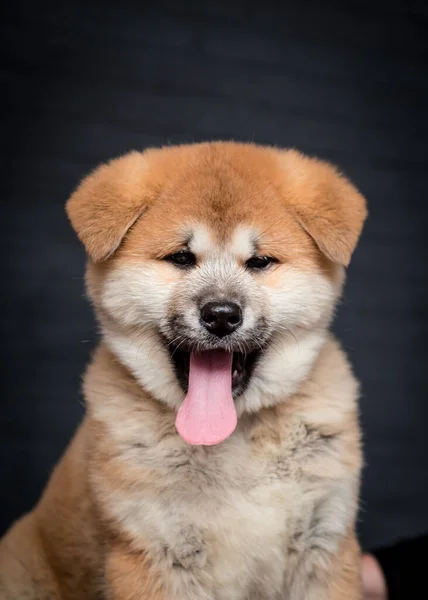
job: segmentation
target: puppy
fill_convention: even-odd
[[[365,199],[332,166],[290,150],[231,143],[206,143],[135,152],[104,165],[87,177],[67,203],[67,215],[88,253],[87,288],[101,326],[102,339],[83,381],[87,415],[52,477],[37,507],[12,527],[0,545],[0,598],[10,600],[355,600],[360,599],[359,552],[354,530],[358,498],[361,459],[357,404],[358,386],[342,350],[328,330],[344,279],[344,272],[359,237],[366,214]]]

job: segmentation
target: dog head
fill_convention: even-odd
[[[355,188],[329,164],[304,156],[293,150],[281,150],[248,144],[208,143],[135,152],[100,167],[83,181],[67,204],[68,215],[89,256],[87,286],[102,326],[105,342],[148,392],[175,409],[182,405],[184,394],[189,393],[189,365],[197,374],[199,356],[207,357],[214,362],[201,370],[216,370],[218,382],[228,369],[232,398],[238,412],[257,410],[282,400],[295,391],[309,371],[321,347],[343,284],[344,274],[360,234],[366,214],[365,201]],[[197,388],[216,384],[199,375]]]

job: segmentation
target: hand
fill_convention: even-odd
[[[378,562],[373,555],[365,554],[362,558],[362,570],[363,596],[364,600],[388,600],[388,595],[385,578]]]

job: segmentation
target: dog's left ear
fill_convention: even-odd
[[[344,266],[348,265],[362,230],[367,214],[366,201],[356,188],[330,164],[319,160],[307,157],[293,150],[279,152],[280,165],[283,174],[281,187],[283,191],[284,200],[300,224],[313,239],[323,253],[332,261]]]
[[[84,179],[67,202],[66,211],[73,227],[91,259],[96,263],[107,259],[116,251],[128,230],[151,203],[152,197],[147,185],[147,173],[148,169],[146,157],[142,153],[133,152],[99,167]]]

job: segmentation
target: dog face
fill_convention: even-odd
[[[364,200],[353,187],[330,166],[294,152],[234,143],[215,143],[176,147],[130,154],[98,169],[83,182],[68,203],[68,214],[89,255],[88,288],[102,326],[105,342],[154,397],[178,409],[189,386],[189,366],[192,354],[227,353],[231,356],[231,391],[238,412],[257,410],[286,398],[308,372],[324,340],[342,286],[344,269],[357,241],[366,214]]]

